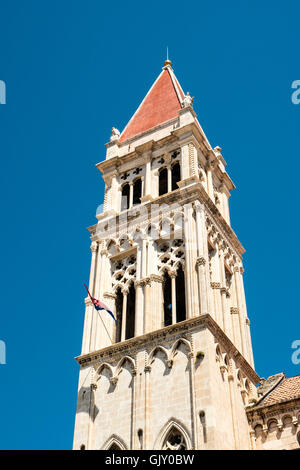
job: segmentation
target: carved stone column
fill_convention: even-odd
[[[146,160],[145,179],[145,193],[144,197],[148,197],[150,201],[152,198],[152,190],[151,166],[151,158],[152,152],[150,151],[148,151],[146,155]]]
[[[169,275],[171,279],[171,288],[172,314],[172,324],[174,324],[177,322],[176,307],[176,272],[174,271],[169,271]]]
[[[243,314],[243,303],[241,290],[240,279],[240,268],[236,266],[235,268],[234,266],[234,274],[235,286],[238,310],[239,314],[239,324],[241,340],[241,351],[244,356],[247,360],[249,360],[246,354],[247,354],[246,341],[246,334],[245,336],[246,331],[245,329],[246,325],[244,324],[245,320],[245,318]]]
[[[86,307],[84,324],[84,328],[82,346],[82,354],[86,354],[86,353],[90,352],[92,331],[93,319],[94,311],[93,313],[94,308],[89,298],[86,302]],[[89,283],[89,290],[92,296],[94,295],[95,276],[97,257],[98,243],[95,241],[93,241],[90,246],[92,254],[91,265]]]
[[[122,291],[123,295],[122,315],[122,319],[121,336],[121,341],[125,341],[126,337],[126,323],[127,305],[127,301],[128,291],[127,289],[123,289]]]
[[[229,208],[228,199],[230,196],[230,194],[226,187],[224,183],[222,183],[219,188],[221,193],[222,201],[223,216],[228,224],[229,226],[230,224],[230,217]]]
[[[201,314],[206,313],[210,313],[209,296],[209,270],[208,261],[207,238],[207,232],[205,222],[205,214],[204,209],[198,201],[194,202],[196,217],[197,243],[197,249],[198,257],[196,261],[198,276],[199,305]]]
[[[144,334],[144,294],[143,290],[144,282],[143,280],[136,280],[135,283],[136,300],[135,309],[135,336],[139,336]]]
[[[149,449],[150,435],[150,379],[151,367],[150,365],[146,365],[144,370],[145,374],[145,398],[144,419],[145,427],[144,434],[144,449]]]
[[[95,276],[96,264],[97,256],[98,244],[95,240],[91,244],[91,248],[92,256],[90,273],[89,286],[89,290],[92,296],[93,295],[94,295]]]
[[[199,294],[200,300],[199,305],[200,303],[200,312],[201,314],[208,313],[208,304],[207,287],[205,271],[205,267],[206,261],[204,257],[203,256],[198,258],[197,259],[196,265],[197,263],[198,276]]]
[[[227,310],[227,301],[226,297],[227,293],[226,282],[225,272],[224,257],[224,253],[222,244],[220,245],[219,254],[220,267],[221,283],[221,288],[220,290],[221,294],[222,306],[223,326],[224,332],[230,337],[232,336],[231,333],[229,312]]]
[[[143,278],[144,284],[144,333],[147,333],[152,330],[152,316],[151,311],[152,313],[151,296],[150,298],[151,291],[150,293],[151,286],[151,282],[149,277]]]
[[[130,188],[129,197],[129,207],[130,209],[133,205],[133,184],[131,181],[129,184]]]
[[[163,323],[163,293],[162,289],[163,279],[160,275],[152,274],[150,276],[151,288],[150,286],[151,291],[152,317],[152,326],[153,330],[159,329],[163,326],[162,321]]]
[[[196,269],[197,251],[196,228],[196,224],[193,215],[193,208],[192,204],[186,204],[184,207],[184,232],[185,254],[185,277],[186,295],[187,319],[199,315],[199,302],[197,273]]]
[[[235,388],[234,377],[231,371],[229,369],[227,378],[228,378],[229,387],[230,401],[232,418],[233,428],[233,434],[235,445],[235,449],[239,449],[238,438],[238,428],[236,412],[236,403]]]
[[[221,287],[220,266],[219,255],[219,250],[217,242],[215,248],[213,255],[211,259],[212,273],[212,278],[211,287],[213,290],[214,307],[215,313],[215,319],[219,325],[223,330],[224,326],[223,323],[222,306],[221,295],[220,291]]]
[[[208,196],[209,195],[213,202],[215,202],[214,190],[213,183],[212,174],[213,170],[213,166],[210,164],[208,164],[206,168],[207,174]]]
[[[190,174],[189,161],[189,143],[187,142],[181,145],[181,180],[185,180],[185,179],[189,178]]]

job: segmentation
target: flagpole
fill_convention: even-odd
[[[99,312],[96,308],[94,303],[93,302],[92,297],[85,283],[84,284],[84,285],[87,291],[93,306],[94,306],[95,309],[101,320],[104,327],[111,342],[113,344],[112,338],[111,337],[109,333],[101,316]]]

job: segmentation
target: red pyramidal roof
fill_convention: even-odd
[[[120,138],[120,143],[150,129],[158,125],[178,116],[178,112],[181,108],[181,102],[184,97],[184,94],[170,66],[168,64],[163,70],[148,92],[141,104],[123,131]]]

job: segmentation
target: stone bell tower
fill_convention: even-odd
[[[243,283],[242,246],[231,227],[228,200],[234,185],[225,169],[226,163],[219,147],[211,148],[193,109],[193,97],[184,93],[174,74],[171,63],[168,59],[160,74],[122,133],[113,127],[104,162],[97,164],[105,182],[104,212],[97,214],[97,224],[90,227],[92,255],[89,288],[92,296],[102,301],[114,312],[117,322],[105,311],[97,312],[87,297],[81,356],[76,358],[80,366],[80,372],[74,443],[74,449],[247,449],[253,448],[245,407],[257,398],[256,388],[259,378],[254,370],[249,321],[247,314]]]

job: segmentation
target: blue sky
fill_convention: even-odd
[[[122,129],[161,70],[167,44],[174,70],[184,89],[195,96],[194,108],[211,144],[220,146],[230,175],[237,186],[230,199],[232,225],[246,249],[244,278],[257,373],[264,377],[283,370],[288,376],[300,374],[300,366],[291,363],[291,342],[299,338],[299,188],[299,136],[300,106],[291,103],[291,83],[300,78],[299,61],[299,3],[278,1],[192,1],[112,2],[65,0],[24,1],[0,0],[0,77],[7,85],[7,105],[0,105],[1,207],[1,294],[0,339],[7,343],[7,365],[0,365],[0,448],[5,449],[70,449],[72,444],[79,367],[73,358],[80,353],[84,311],[84,282],[89,279],[90,241],[86,227],[95,223],[96,208],[103,200],[103,183],[95,164],[105,158],[105,146],[112,126]]]

